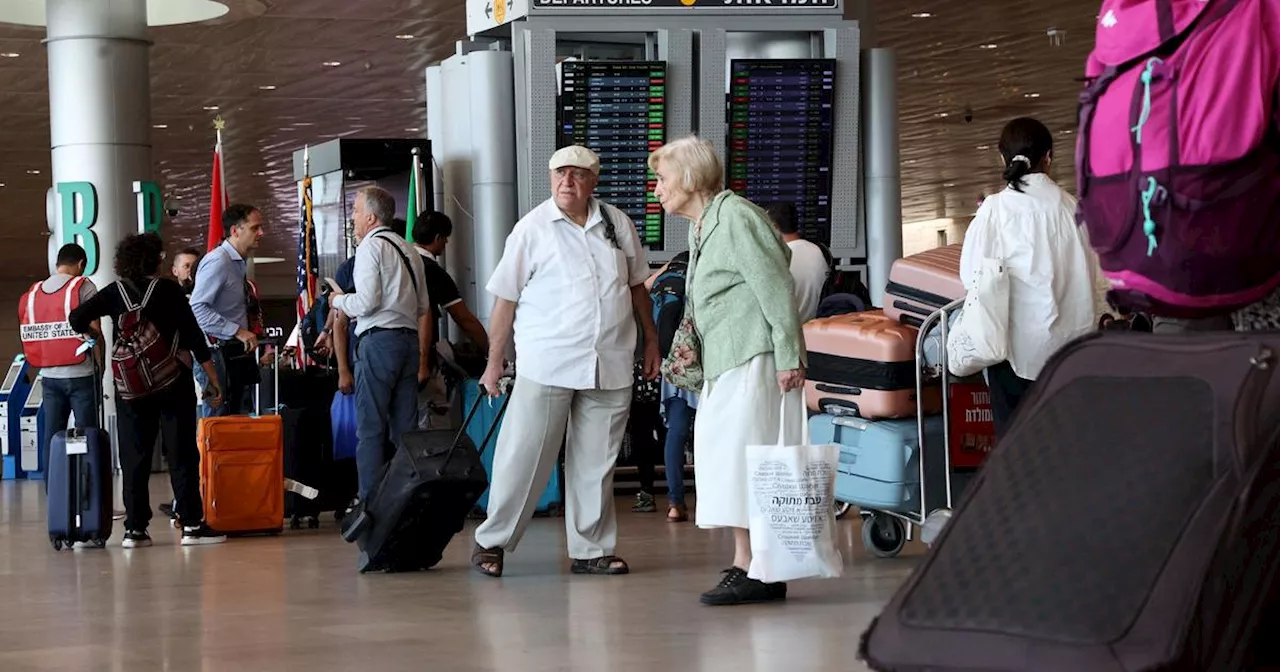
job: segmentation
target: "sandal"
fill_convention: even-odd
[[[502,576],[503,572],[504,552],[502,548],[485,549],[477,544],[471,557],[472,566],[475,571],[486,576],[497,578]]]
[[[684,505],[670,504],[667,516],[667,521],[670,523],[678,523],[685,522],[689,520],[687,509]]]
[[[626,562],[616,556],[611,555],[587,560],[574,559],[571,566],[571,572],[575,574],[610,575],[621,575],[629,573],[629,568]]]

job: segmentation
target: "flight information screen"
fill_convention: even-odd
[[[805,239],[830,246],[833,140],[835,59],[771,59],[767,60],[732,60],[727,108],[729,137],[727,144],[729,188],[761,206],[778,201],[795,203],[798,230]]]
[[[601,173],[596,195],[624,212],[635,222],[642,243],[654,249],[661,249],[663,240],[663,213],[655,195],[656,179],[646,166],[649,154],[663,145],[665,138],[665,62],[633,61],[567,61],[562,63],[559,147],[576,144],[588,147],[601,157]]]

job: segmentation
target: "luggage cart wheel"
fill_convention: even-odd
[[[105,547],[107,544],[107,539],[100,538],[96,538],[91,541],[95,547],[100,549]]]
[[[864,517],[862,529],[862,537],[865,548],[876,557],[885,558],[896,557],[906,544],[906,527],[901,519],[881,513],[875,513],[868,517]]]
[[[61,539],[51,539],[51,543],[55,552],[61,551],[63,545]]]
[[[852,509],[852,504],[845,502],[835,501],[833,508],[835,517],[838,520],[845,518]]]

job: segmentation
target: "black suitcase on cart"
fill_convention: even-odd
[[[463,527],[467,516],[489,484],[487,474],[480,457],[482,448],[492,439],[498,424],[494,423],[478,448],[467,435],[466,429],[487,397],[479,395],[458,430],[418,430],[406,432],[366,501],[362,502],[342,521],[342,533],[345,541],[357,543],[360,550],[358,565],[359,571],[415,571],[431,568],[439,562],[448,543]],[[507,395],[498,417],[504,414],[511,395]]]
[[[859,656],[875,670],[1090,672],[1169,671],[1222,672],[1272,668],[1255,642],[1274,635],[1274,623],[1280,551],[1280,365],[1280,334],[1205,333],[1166,335],[1107,333],[1080,338],[1051,359],[931,551],[864,634]]]

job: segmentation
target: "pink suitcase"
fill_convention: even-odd
[[[856,415],[869,419],[910,417],[916,415],[916,362],[914,356],[918,330],[888,317],[880,310],[811,320],[803,326],[808,353],[806,400],[811,410],[837,415]],[[925,409],[928,414],[941,411],[940,388],[935,384],[925,389]]]
[[[954,244],[919,253],[896,261],[892,265],[884,299],[884,314],[891,318],[916,327],[922,324],[924,319],[946,305],[965,296],[965,290],[959,275],[961,244]]]

